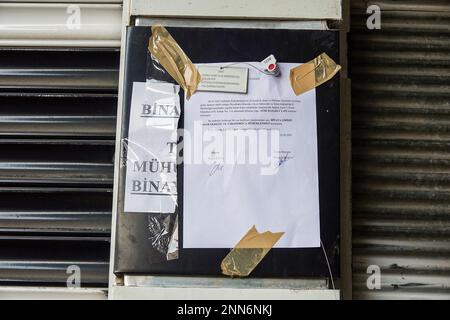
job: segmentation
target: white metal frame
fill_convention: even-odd
[[[278,20],[342,20],[342,9],[340,0],[244,0],[192,0],[188,1],[184,0],[131,0],[130,15],[136,16],[191,18],[237,19]]]

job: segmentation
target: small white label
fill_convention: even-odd
[[[198,87],[197,91],[209,91],[224,92],[243,93],[247,93],[248,73],[248,69],[246,68],[231,67],[209,66],[203,66],[199,65],[198,69],[202,77],[202,79]]]
[[[266,58],[262,61],[261,62],[264,68],[269,70],[270,72],[271,70],[271,65],[275,65],[276,64],[276,60],[273,54],[272,54]]]

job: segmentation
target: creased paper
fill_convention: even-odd
[[[167,260],[171,260],[178,259],[179,255],[178,235],[178,216],[177,214],[176,219],[174,225],[174,229],[168,245],[167,256],[166,254]]]
[[[249,275],[276,243],[284,234],[284,232],[271,233],[269,230],[260,234],[254,225],[236,245],[231,251],[223,260],[221,264],[222,273],[229,276],[245,277]]]

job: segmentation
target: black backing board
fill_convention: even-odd
[[[260,61],[270,54],[274,54],[278,61],[299,63],[308,61],[325,51],[334,61],[339,61],[339,32],[332,31],[261,29],[184,28],[167,28],[177,42],[194,63],[249,61]],[[185,275],[221,275],[220,264],[229,251],[228,249],[182,249],[182,238],[183,172],[181,164],[178,169],[178,194],[180,238],[180,259],[158,263],[151,263],[162,256],[150,245],[148,230],[148,213],[123,213],[123,204],[125,167],[121,168],[119,179],[119,196],[118,211],[114,273],[176,274]],[[339,276],[339,122],[339,77],[337,76],[316,89],[318,141],[320,215],[321,238],[327,253],[334,276]],[[308,248],[306,249],[272,249],[252,273],[251,277],[287,277],[310,276],[330,276],[322,248]],[[147,48],[151,31],[150,27],[129,27],[127,32],[126,63],[124,86],[124,106],[122,138],[127,137],[132,88],[132,82],[137,81],[144,82],[146,78]],[[183,127],[183,113],[178,126]],[[180,104],[183,111],[183,98]]]

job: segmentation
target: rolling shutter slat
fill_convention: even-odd
[[[26,3],[16,2],[0,3],[0,46],[29,47],[29,46],[52,47],[120,47],[120,38],[122,6],[117,3],[58,3],[54,1],[50,3],[42,1],[44,3]],[[74,14],[74,10],[78,10],[81,21],[81,25],[73,25],[78,20],[71,18]],[[68,7],[72,5],[77,7]]]
[[[77,92],[44,93],[40,92],[25,93],[21,92],[0,92],[3,107],[0,111],[0,144],[2,137],[15,136],[29,137],[46,136],[54,138],[61,137],[85,137],[90,138],[84,142],[88,144],[92,136],[110,138],[114,137],[115,131],[115,117],[114,113],[117,96],[114,92],[101,94]],[[45,77],[38,81],[48,81]]]
[[[16,211],[2,211],[0,217],[0,232],[4,234],[31,234],[41,233],[45,234],[52,233],[60,233],[64,234],[68,233],[97,234],[104,234],[108,235],[110,231],[111,212],[67,211],[54,212],[48,211],[26,211],[22,212]]]

